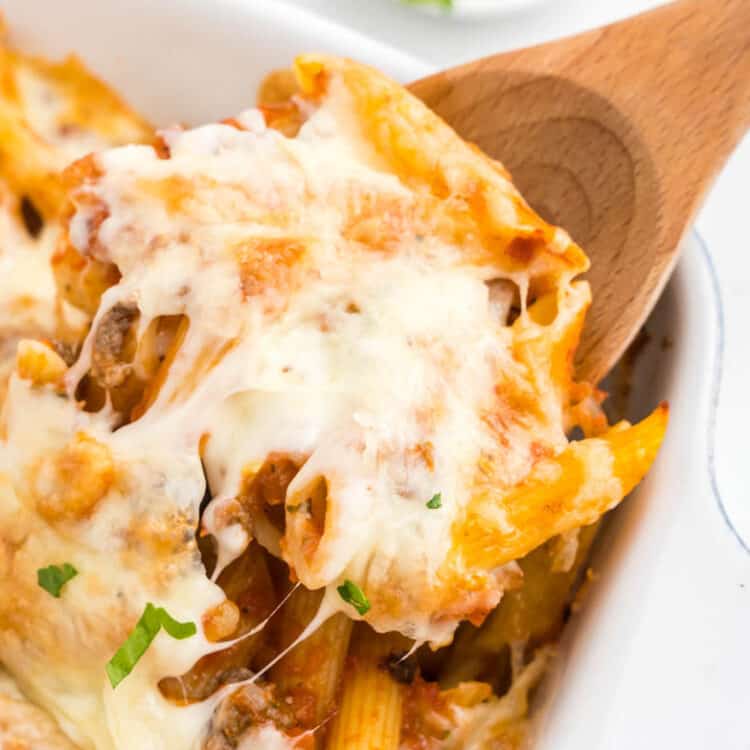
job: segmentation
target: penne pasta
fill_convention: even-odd
[[[271,671],[271,680],[276,685],[278,695],[282,700],[289,701],[296,707],[301,724],[312,730],[324,724],[334,710],[350,640],[352,621],[339,612],[324,623],[311,635],[292,649]],[[280,646],[284,649],[297,639],[318,611],[322,598],[322,593],[298,588],[280,611]],[[324,734],[327,727],[323,726],[318,735]]]
[[[531,475],[518,486],[505,493],[492,488],[477,496],[466,517],[454,530],[455,546],[453,564],[492,568],[523,556],[551,537],[577,527],[592,523],[624,497],[641,479],[653,461],[665,434],[668,418],[668,408],[663,404],[643,421],[632,427],[614,428],[601,437],[571,443],[559,456],[540,461]],[[503,519],[499,526],[492,523],[498,507],[502,509]]]
[[[534,647],[554,639],[563,625],[566,609],[571,602],[586,565],[591,547],[600,524],[596,523],[578,530],[575,558],[566,570],[555,570],[555,547],[559,538],[554,539],[530,553],[519,563],[523,573],[523,581],[519,589],[505,593],[500,603],[479,629],[467,626],[459,631],[451,650],[451,654],[441,673],[441,684],[451,687],[465,680],[488,679],[496,682],[502,675],[501,663],[505,660],[506,668],[510,666],[509,651],[513,644],[528,644]]]
[[[257,104],[265,119],[268,126],[280,131],[290,137],[296,136],[305,119],[302,111],[296,102],[295,98],[299,93],[299,88],[293,70],[278,70],[270,73],[263,79],[256,98]]]
[[[351,110],[370,147],[406,183],[439,199],[451,198],[434,205],[433,210],[446,213],[444,229],[450,233],[452,241],[459,240],[467,254],[478,239],[480,249],[510,272],[517,270],[531,271],[535,284],[546,283],[549,272],[554,268],[556,273],[578,273],[586,270],[588,262],[583,252],[562,232],[544,222],[525,202],[510,181],[508,174],[500,164],[488,158],[477,149],[457,139],[455,132],[428,108],[419,106],[408,92],[393,81],[351,61],[323,56],[305,55],[296,59],[295,70],[302,93],[316,102],[330,94],[330,85],[333,80],[344,87],[351,100]]]
[[[528,207],[502,166],[481,153],[396,82],[352,60],[310,54],[264,80],[256,108],[198,128],[173,127],[156,134],[74,58],[51,64],[0,46],[0,258],[15,270],[0,288],[0,393],[8,383],[0,424],[0,661],[79,746],[104,750],[507,750],[523,743],[530,703],[586,563],[599,520],[638,483],[654,460],[668,424],[665,405],[637,425],[608,425],[595,384],[576,382],[575,353],[591,300],[582,248]]]
[[[403,704],[403,686],[396,681],[387,668],[388,659],[394,652],[403,653],[404,639],[400,636],[391,634],[377,635],[364,625],[358,625],[353,636],[352,645],[346,667],[339,710],[332,722],[325,750],[398,750],[400,741]]]
[[[44,217],[55,218],[62,204],[64,191],[60,173],[69,162],[97,148],[124,143],[146,141],[153,137],[151,127],[130,109],[116,94],[87,70],[78,58],[71,56],[61,62],[51,62],[18,53],[6,46],[0,46],[0,76],[3,82],[3,91],[0,100],[0,175],[17,193],[28,196]],[[40,107],[40,91],[44,104]]]

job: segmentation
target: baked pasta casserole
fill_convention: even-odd
[[[581,579],[599,520],[639,482],[653,461],[667,426],[665,405],[638,424],[608,424],[599,406],[604,394],[575,377],[573,358],[590,299],[586,255],[562,229],[547,224],[526,204],[502,166],[472,147],[402,87],[368,67],[344,59],[310,55],[266,79],[257,107],[204,127],[153,129],[73,58],[54,65],[4,46],[0,59],[0,324],[4,402],[0,429],[0,659],[8,675],[0,681],[0,745],[7,750],[497,750],[521,747],[528,739],[529,708]]]

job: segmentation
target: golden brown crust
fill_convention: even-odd
[[[114,463],[108,447],[84,432],[80,432],[59,453],[46,456],[40,463],[30,467],[30,482],[37,512],[50,523],[81,520],[90,516],[111,487],[115,477]]]
[[[22,54],[5,46],[0,46],[0,175],[17,194],[29,196],[45,218],[54,218],[59,210],[64,194],[60,171],[71,158],[69,145],[78,141],[111,145],[148,141],[152,136],[152,128],[127,106],[119,96],[87,70],[77,57],[71,56],[60,62],[53,62]],[[43,90],[47,99],[55,102],[55,117],[39,117],[34,107],[42,107],[36,90]],[[54,130],[49,130],[49,122],[54,122]]]
[[[294,65],[301,92],[315,102],[325,98],[333,81],[342,83],[351,99],[357,124],[376,153],[405,183],[423,195],[429,215],[437,219],[437,228],[483,263],[484,258],[498,264],[508,273],[523,270],[542,279],[552,272],[570,277],[586,270],[588,262],[582,251],[566,235],[542,220],[526,203],[506,176],[507,172],[477,149],[463,142],[450,127],[400,86],[365,66],[344,59],[321,56],[301,56]]]

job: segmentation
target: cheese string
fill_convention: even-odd
[[[301,584],[297,582],[281,600],[265,619],[249,631],[234,639],[217,642],[210,645],[204,653],[206,655],[225,650],[262,631],[268,623],[300,586]]]
[[[335,604],[327,591],[315,615],[299,636],[280,653],[257,672],[247,679],[227,684],[203,702],[212,711],[227,697],[243,687],[253,684],[292,650],[319,629],[328,619],[339,611],[339,607]],[[252,631],[233,642],[222,642],[222,647],[240,640],[262,629],[273,615],[271,615]],[[298,582],[290,591],[278,606],[274,612],[283,604],[300,585]]]

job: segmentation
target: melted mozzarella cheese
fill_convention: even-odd
[[[16,82],[25,116],[37,134],[53,147],[59,161],[57,166],[60,170],[69,163],[85,154],[109,145],[94,133],[81,128],[66,126],[66,119],[71,105],[68,97],[50,80],[45,78],[33,69],[20,64],[16,70]]]
[[[4,186],[0,184],[0,403],[4,396],[8,378],[12,370],[18,341],[23,337],[53,338],[62,330],[82,332],[84,318],[77,310],[59,301],[50,265],[50,260],[58,234],[57,228],[51,225],[46,227],[37,238],[31,238],[19,219],[15,201]]]
[[[310,457],[287,491],[291,506],[319,476],[325,477],[329,495],[327,528],[314,561],[295,556],[294,567],[306,587],[317,588],[348,578],[359,581],[367,592],[385,586],[396,562],[405,576],[436,575],[450,545],[450,527],[473,479],[472,468],[485,438],[478,415],[501,357],[501,348],[493,336],[478,332],[492,330],[485,284],[470,272],[430,270],[420,259],[382,259],[374,275],[366,262],[345,272],[346,277],[313,282],[297,295],[294,305],[247,350],[245,379],[241,392],[224,402],[212,421],[205,459],[211,485],[220,497],[235,497],[247,464],[260,464],[270,452],[285,451]],[[426,502],[439,491],[444,501],[439,513],[426,509]],[[435,635],[428,621],[412,633],[423,640]],[[403,618],[380,626],[404,628]],[[345,311],[352,299],[359,312]],[[420,450],[430,451],[429,466]]]
[[[467,708],[457,706],[453,706],[451,729],[439,745],[442,750],[483,750],[496,747],[516,747],[520,737],[525,744],[529,740],[528,711],[531,691],[539,684],[553,656],[552,648],[546,647],[537,650],[532,660],[515,674],[509,690],[500,698],[493,698]]]
[[[253,730],[245,735],[237,747],[237,750],[289,750],[293,745],[287,737],[270,725],[266,725]]]
[[[162,698],[155,684],[164,674],[183,674],[201,656],[215,648],[200,635],[179,643],[161,633],[117,692],[109,686],[103,667],[124,639],[148,600],[156,602],[180,620],[200,620],[200,613],[224,599],[221,590],[207,579],[196,549],[186,543],[186,533],[192,538],[203,482],[199,460],[182,450],[159,451],[154,441],[139,447],[111,429],[104,416],[81,414],[73,403],[47,391],[36,389],[14,377],[11,381],[5,414],[7,432],[1,521],[14,529],[14,537],[3,539],[4,595],[12,601],[0,611],[0,653],[29,696],[49,709],[81,748],[133,748],[174,750],[190,747],[211,715],[212,705],[206,704],[185,711]],[[45,460],[57,455],[72,434],[83,431],[111,447],[120,481],[116,481],[93,517],[78,523],[45,524],[33,511],[33,491],[45,491]],[[69,561],[80,571],[57,601],[37,586],[36,570],[44,566]],[[12,600],[34,600],[34,606],[17,612]],[[168,559],[153,550],[156,544],[170,544]],[[164,736],[165,725],[173,728]]]
[[[494,407],[497,374],[524,377],[510,352],[510,333],[496,317],[497,303],[490,302],[487,284],[499,271],[465,262],[460,248],[412,229],[415,195],[394,177],[368,162],[325,108],[314,115],[294,141],[259,126],[256,118],[245,116],[253,131],[218,125],[167,134],[170,159],[160,159],[147,147],[129,147],[101,154],[95,196],[107,206],[108,218],[98,227],[97,244],[124,276],[104,297],[98,321],[116,304],[138,304],[142,329],[158,315],[187,315],[191,326],[156,403],[141,420],[124,431],[163,430],[209,435],[204,460],[215,501],[207,516],[209,529],[218,504],[239,494],[243,474],[275,450],[304,455],[306,462],[287,492],[291,507],[322,477],[327,487],[325,531],[313,555],[304,552],[305,514],[288,514],[284,551],[302,583],[311,588],[334,587],[346,579],[356,580],[374,603],[369,621],[380,630],[398,629],[419,640],[446,641],[462,616],[438,616],[447,595],[439,574],[451,543],[450,529],[471,495],[480,456],[498,453],[495,436],[482,417]],[[373,205],[389,213],[400,231],[391,252],[361,246],[347,228]],[[509,483],[528,472],[530,431],[510,426],[511,441],[501,456]],[[72,219],[71,238],[83,250],[89,243],[90,208],[83,206]],[[221,360],[201,381],[195,374],[208,357]],[[565,440],[561,423],[544,437],[556,445]],[[437,511],[426,508],[428,499],[440,492],[443,506]],[[86,355],[77,364],[76,377],[89,368]]]
[[[9,105],[16,108],[24,123],[44,149],[43,153],[50,173],[63,169],[73,161],[89,153],[118,144],[142,141],[150,135],[150,128],[122,103],[117,96],[101,82],[90,74],[75,57],[68,57],[64,62],[52,63],[3,48],[2,53],[9,79],[8,89],[4,97]]]
[[[56,290],[49,263],[55,240],[55,230],[46,231],[38,240],[32,240],[6,202],[0,215],[0,332],[52,332],[57,324],[55,306]]]
[[[0,669],[0,746],[6,750],[75,750],[75,748],[51,718],[27,700],[7,673]]]
[[[113,692],[103,669],[148,600],[165,607],[176,619],[197,622],[224,595],[206,576],[193,539],[203,492],[202,457],[213,497],[204,521],[219,541],[219,560],[228,564],[248,542],[248,529],[220,526],[221,506],[241,493],[244,479],[275,451],[301,456],[305,462],[287,491],[286,531],[281,539],[270,529],[263,543],[286,558],[305,587],[328,589],[324,607],[358,616],[335,590],[346,579],[357,582],[373,605],[366,619],[378,630],[396,629],[419,641],[446,642],[476,596],[484,597],[483,611],[499,601],[504,571],[487,571],[468,594],[443,573],[454,526],[473,496],[479,468],[492,457],[494,470],[512,485],[529,471],[532,438],[554,449],[565,443],[561,414],[536,425],[491,422],[486,415],[497,411],[497,377],[522,381],[527,374],[514,358],[504,316],[508,301],[490,295],[488,284],[503,274],[491,264],[467,263],[461,248],[428,231],[430,222],[418,213],[418,197],[363,147],[335,98],[310,118],[294,141],[264,128],[257,112],[240,117],[247,131],[220,124],[164,134],[171,156],[163,160],[149,147],[129,146],[96,156],[99,175],[71,220],[69,238],[85,254],[95,238],[97,259],[116,264],[123,279],[105,293],[80,358],[68,375],[69,399],[14,378],[6,408],[5,509],[25,531],[4,551],[13,594],[35,603],[21,622],[0,605],[0,654],[31,696],[50,709],[82,747],[100,750],[188,750],[198,745],[216,700],[184,708],[168,704],[156,686],[162,676],[183,674],[198,658],[216,648],[201,635],[181,642],[160,634],[128,678]],[[111,412],[82,413],[72,396],[90,368],[98,327],[116,305],[136,305],[141,335],[158,316],[185,315],[190,324],[155,400],[139,419],[115,430]],[[61,471],[55,462],[83,432],[113,467],[89,514],[44,522],[39,499],[55,494]],[[82,571],[58,601],[39,591],[33,579],[37,567],[66,560]],[[321,480],[327,495],[321,537],[310,546],[308,496]],[[252,732],[243,745],[274,750],[294,744],[268,726]],[[97,202],[107,207],[104,222],[93,221]],[[368,243],[373,223],[386,235]],[[426,503],[439,492],[442,507],[429,509]]]

